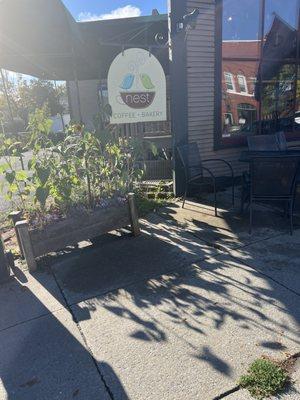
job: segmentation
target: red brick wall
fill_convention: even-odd
[[[222,47],[222,55],[223,59],[222,68],[222,105],[223,123],[224,121],[224,113],[231,113],[234,127],[239,125],[239,121],[238,104],[248,104],[255,108],[258,112],[258,104],[254,97],[255,84],[255,80],[257,76],[258,62],[254,60],[259,57],[259,49],[258,42],[254,41],[224,41]],[[224,72],[232,74],[235,90],[233,91],[227,89],[225,82]],[[248,93],[242,93],[241,89],[238,82],[238,75],[244,76],[246,79]]]

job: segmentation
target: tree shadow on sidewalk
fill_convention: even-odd
[[[152,342],[168,342],[173,335],[194,358],[205,362],[218,372],[231,376],[233,365],[208,345],[211,334],[228,337],[227,325],[234,326],[238,333],[238,338],[241,343],[247,335],[256,341],[251,344],[255,349],[256,342],[276,342],[278,337],[289,345],[299,346],[300,342],[295,321],[299,321],[300,313],[300,300],[272,280],[226,254],[216,253],[216,249],[198,240],[194,240],[175,225],[162,226],[159,222],[150,224],[150,229],[139,238],[124,237],[107,239],[97,246],[83,249],[74,256],[70,256],[70,262],[57,263],[52,268],[59,284],[62,288],[68,303],[72,306],[79,322],[91,319],[99,308],[105,310],[119,319],[133,323],[136,328],[130,331],[133,347],[136,340],[147,343]],[[177,332],[184,326],[187,335]],[[267,350],[278,351],[281,349],[274,349],[263,347]]]
[[[58,308],[50,293],[46,296],[42,289],[37,289],[36,276],[43,284],[45,289],[49,288],[64,307],[63,302],[55,288],[51,276],[45,277],[45,273],[36,273],[32,277],[15,268],[15,276],[7,283],[0,286],[0,316],[2,322],[0,332],[0,398],[12,400],[53,399],[89,399],[110,400],[111,397],[103,382],[101,367],[105,370],[107,375],[114,386],[109,389],[121,394],[119,399],[128,399],[124,388],[112,367],[105,363],[99,363],[97,369],[90,354],[85,345],[76,324],[74,322],[69,311],[63,307]],[[54,309],[49,310],[46,298]],[[30,287],[34,287],[37,292],[33,293]],[[43,300],[37,297],[41,293]],[[21,277],[22,282],[16,279]]]

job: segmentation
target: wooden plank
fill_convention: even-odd
[[[21,258],[24,258],[24,250],[23,252],[21,241],[18,230],[16,228],[16,223],[20,221],[22,218],[22,212],[20,211],[14,211],[9,214],[9,218],[12,220],[15,231],[16,236],[20,252]]]
[[[44,255],[48,253],[57,251],[62,249],[68,246],[74,245],[81,241],[87,240],[96,237],[114,230],[119,229],[131,224],[131,220],[128,213],[128,205],[126,205],[126,211],[124,215],[119,213],[115,215],[114,219],[110,221],[106,220],[78,229],[71,231],[66,229],[65,233],[60,235],[56,237],[45,237],[44,240],[41,240],[41,235],[39,241],[33,242],[34,255],[37,257]]]
[[[133,235],[136,236],[140,235],[140,230],[138,218],[138,214],[136,205],[135,198],[133,193],[129,193],[128,196],[129,213],[130,213],[131,226]]]
[[[32,272],[36,271],[37,267],[36,260],[35,262],[35,257],[31,240],[31,238],[28,227],[28,221],[18,221],[16,224],[16,228],[19,234],[20,239],[22,248],[24,253],[24,255],[29,271]]]
[[[35,243],[40,240],[44,240],[46,238],[54,238],[58,236],[62,236],[68,231],[74,231],[79,230],[84,228],[101,222],[105,225],[107,225],[115,220],[116,216],[122,217],[127,215],[127,208],[126,204],[118,207],[111,207],[79,215],[75,215],[64,220],[55,222],[52,224],[47,226],[40,230],[38,229],[32,229],[31,232],[32,239]]]

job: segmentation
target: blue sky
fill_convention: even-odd
[[[113,15],[116,16],[127,16],[150,15],[153,8],[157,8],[160,13],[166,13],[167,9],[167,0],[153,0],[149,1],[145,0],[63,0],[64,3],[76,20],[86,20],[108,18]]]
[[[259,30],[259,0],[223,0],[223,36],[225,40],[248,39],[257,39]],[[274,17],[274,13],[276,13],[285,21],[294,27],[296,26],[296,21],[298,0],[266,0],[265,19],[265,34],[269,31]]]
[[[160,13],[167,13],[167,0],[76,0],[62,0],[76,20],[82,21],[145,15],[150,15],[153,8],[157,8]],[[223,0],[224,11],[223,20],[223,27],[224,39],[257,39],[258,34],[259,6],[259,0]],[[273,16],[273,12],[277,13],[286,21],[295,27],[296,15],[296,7],[298,0],[266,0],[266,10],[265,23],[266,33],[272,24]]]

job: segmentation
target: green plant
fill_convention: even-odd
[[[66,85],[62,84],[57,85],[53,82],[37,79],[33,79],[31,80],[19,78],[15,80],[10,79],[8,75],[4,72],[3,74],[7,91],[8,97],[10,101],[10,110],[8,109],[7,102],[2,93],[2,80],[0,80],[0,112],[4,113],[5,132],[17,131],[19,126],[21,131],[28,123],[30,114],[34,113],[35,109],[42,108],[46,103],[50,110],[51,115],[63,114],[64,108],[62,100],[66,95]],[[12,115],[14,121],[12,121]]]
[[[139,157],[141,145],[138,140],[120,138],[116,135],[103,117],[104,110],[102,110],[99,119],[98,128],[90,132],[85,130],[81,124],[71,124],[66,132],[64,137],[59,141],[54,140],[51,130],[52,121],[50,120],[48,107],[46,105],[30,115],[29,129],[31,133],[30,144],[33,154],[28,163],[28,172],[17,170],[12,158],[21,154],[23,150],[18,144],[4,139],[1,149],[2,154],[7,158],[2,170],[8,183],[6,196],[11,200],[15,197],[20,199],[21,208],[28,214],[41,221],[45,219],[42,215],[54,213],[62,215],[67,213],[74,207],[82,207],[90,209],[104,205],[108,201],[121,200],[128,191],[132,190],[134,181],[141,179],[142,173],[136,162]],[[108,113],[110,108],[105,108]]]
[[[251,365],[248,370],[248,373],[240,378],[239,385],[243,388],[248,389],[251,395],[256,398],[261,400],[269,396],[274,395],[282,391],[287,383],[289,378],[287,372],[282,368],[271,361],[266,359],[256,359]]]
[[[167,205],[168,204],[168,200],[164,199],[154,198],[155,199],[150,199],[142,192],[138,192],[136,195],[136,200],[137,206],[139,213],[140,216],[145,216],[150,213],[155,211],[159,208]]]
[[[2,184],[2,192],[5,186],[5,198],[9,201],[14,204],[20,202],[21,207],[25,208],[26,199],[29,194],[29,189],[27,185],[28,179],[29,178],[28,173],[21,168],[16,166],[17,160],[21,158],[23,149],[20,142],[13,142],[13,140],[9,138],[7,139],[4,135],[0,135],[0,154],[4,161],[4,163],[0,165],[0,172],[4,177],[4,181]]]

